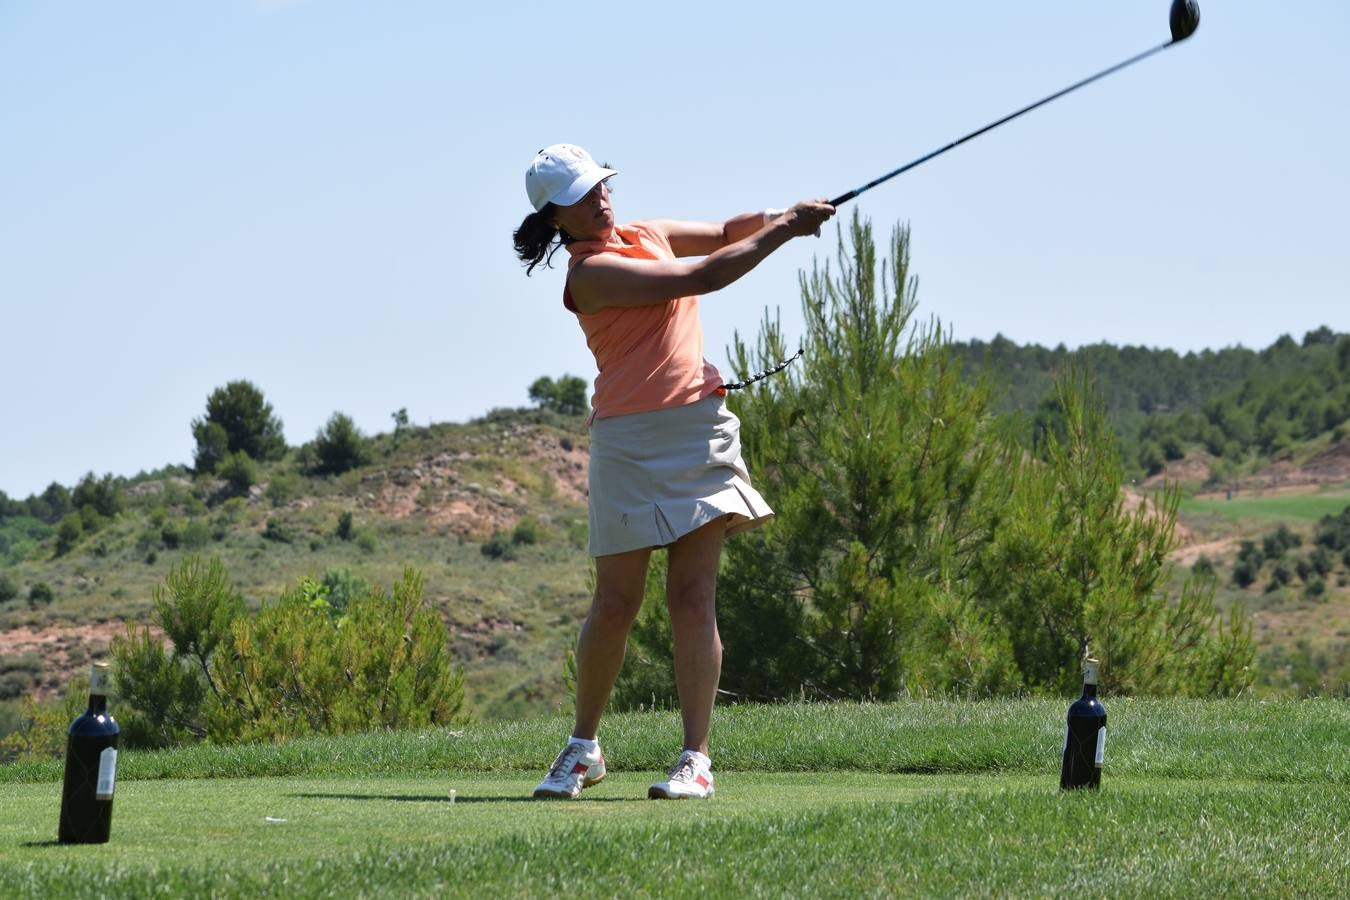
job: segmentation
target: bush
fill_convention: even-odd
[[[491,537],[480,546],[480,551],[483,555],[493,559],[509,561],[515,559],[515,550],[514,545],[508,536],[503,532],[499,530],[493,533]]]
[[[520,520],[512,531],[511,540],[514,545],[535,545],[541,540],[541,527],[537,520],[529,516]]]
[[[244,497],[258,481],[258,467],[254,460],[245,452],[239,451],[227,454],[215,469],[217,476],[225,480],[229,497]]]
[[[343,615],[352,602],[371,593],[373,589],[371,585],[363,579],[355,576],[348,570],[328,570],[323,573],[320,582],[326,592],[326,597],[332,615],[336,617]]]
[[[84,711],[88,693],[88,676],[78,676],[73,679],[63,700],[40,701],[30,695],[21,702],[17,728],[0,741],[0,762],[25,762],[58,759],[64,754],[69,724]]]
[[[7,603],[18,598],[20,593],[19,588],[10,576],[4,572],[0,572],[0,604]]]
[[[1293,579],[1293,573],[1288,563],[1282,560],[1276,563],[1271,572],[1271,579],[1265,589],[1267,593],[1273,592],[1284,586],[1289,584]]]
[[[84,532],[83,520],[79,513],[71,513],[62,519],[57,529],[55,551],[55,556],[63,556],[70,552],[78,543]]]
[[[288,544],[294,543],[297,536],[294,530],[284,524],[279,518],[273,517],[268,520],[262,535],[264,539],[272,542]]]
[[[1211,560],[1206,555],[1201,554],[1192,566],[1192,574],[1198,576],[1211,577],[1215,575],[1215,568]]]
[[[72,493],[72,504],[78,509],[90,508],[104,519],[113,519],[124,509],[125,499],[118,480],[110,473],[99,479],[90,472],[82,479]]]
[[[180,546],[182,539],[183,526],[173,520],[164,524],[160,532],[160,539],[166,549],[172,550],[176,549]]]
[[[209,544],[213,538],[213,533],[210,525],[205,519],[193,519],[188,522],[181,535],[181,543],[184,549],[191,550],[199,550]]]
[[[463,673],[451,661],[444,621],[424,603],[422,576],[408,568],[390,595],[374,590],[351,601],[341,619],[334,619],[324,586],[308,579],[254,616],[234,621],[227,642],[215,656],[211,671],[220,687],[221,701],[211,707],[210,729],[211,739],[222,742],[283,739],[316,733],[331,734],[449,724],[463,720]]]
[[[129,624],[125,635],[112,640],[117,691],[127,714],[123,717],[124,741],[132,747],[166,747],[201,738],[206,734],[206,704],[219,695],[208,666],[234,618],[242,614],[243,604],[219,560],[188,557],[169,571],[163,583],[153,588],[151,620],[169,640],[172,650],[167,652],[162,638]]]
[[[300,479],[292,473],[277,473],[271,478],[266,491],[266,496],[274,508],[283,506],[299,495],[301,488]]]
[[[1262,539],[1262,553],[1266,559],[1280,560],[1284,558],[1288,550],[1300,546],[1302,542],[1301,537],[1293,532],[1285,525],[1280,525],[1275,531],[1265,534]]]
[[[35,609],[41,606],[48,606],[54,601],[55,597],[53,590],[46,582],[37,582],[31,586],[28,595],[28,601],[31,608]]]
[[[354,520],[353,513],[349,511],[344,511],[339,516],[338,523],[335,534],[341,541],[350,541],[354,535]]]
[[[343,413],[335,412],[316,436],[313,446],[315,474],[340,474],[370,462],[369,442],[356,427],[352,419]]]

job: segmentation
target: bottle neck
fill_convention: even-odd
[[[103,694],[91,694],[89,697],[87,713],[94,715],[102,715],[106,713],[107,705],[107,697]]]
[[[1094,682],[1086,682],[1085,680],[1083,687],[1083,698],[1094,699],[1097,695],[1097,684]]]

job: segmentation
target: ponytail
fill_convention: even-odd
[[[515,251],[520,260],[527,264],[526,271],[527,276],[532,273],[533,268],[541,263],[550,268],[553,254],[561,247],[572,242],[572,238],[553,224],[552,220],[555,206],[550,202],[541,210],[528,214],[513,235]]]

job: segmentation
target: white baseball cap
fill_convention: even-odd
[[[535,210],[540,211],[548,202],[560,206],[570,206],[581,200],[598,182],[618,173],[614,170],[602,167],[583,149],[574,145],[562,143],[549,146],[538,152],[526,174],[527,194]]]

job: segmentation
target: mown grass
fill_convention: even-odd
[[[886,773],[1057,773],[1066,701],[1031,699],[1012,701],[911,701],[882,704],[857,703],[729,706],[718,709],[714,739],[718,771],[802,772],[859,771]],[[1334,700],[1276,701],[1223,701],[1108,698],[1111,772],[1124,775],[1178,778],[1217,778],[1350,784],[1350,704]],[[479,723],[458,731],[395,732],[304,739],[280,744],[195,746],[175,751],[127,753],[119,763],[120,779],[191,779],[227,777],[408,775],[413,773],[535,771],[552,759],[572,722],[565,718]],[[655,771],[670,765],[681,736],[678,714],[662,711],[615,714],[605,718],[600,738],[613,771]],[[0,767],[0,783],[59,780],[62,764],[53,761]]]
[[[1339,515],[1350,503],[1350,491],[1340,491],[1299,494],[1274,494],[1263,496],[1237,496],[1230,500],[1183,497],[1179,505],[1179,513],[1184,517],[1214,517],[1229,523],[1249,522],[1254,520],[1264,522],[1314,523],[1323,517]]]
[[[1053,700],[731,707],[719,711],[713,743],[719,795],[709,803],[657,803],[645,800],[645,788],[672,759],[680,738],[676,715],[664,711],[608,716],[601,734],[612,774],[577,803],[539,803],[526,798],[570,723],[560,718],[474,725],[464,730],[320,738],[277,746],[201,747],[169,753],[125,753],[110,844],[70,848],[52,843],[59,803],[59,767],[51,763],[0,768],[6,816],[0,819],[0,896],[194,896],[447,895],[556,896],[580,889],[599,896],[1060,896],[1069,895],[1345,896],[1350,889],[1350,704],[1336,701],[1177,701],[1109,699],[1110,733],[1102,792],[1066,795],[1056,788],[1065,702]]]

